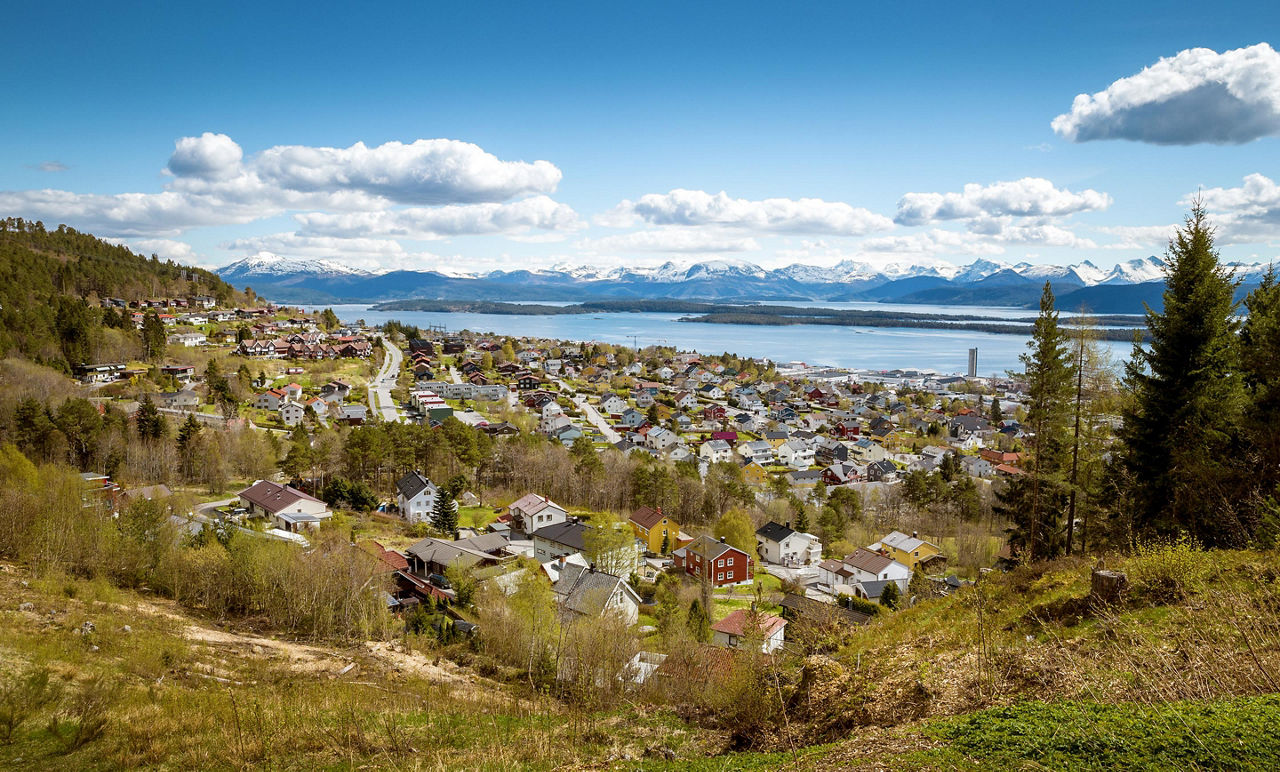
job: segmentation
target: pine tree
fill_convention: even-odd
[[[456,536],[458,525],[458,511],[455,500],[447,489],[439,489],[431,512],[431,524],[439,532],[450,538]]]
[[[994,397],[990,407],[990,417],[993,424],[1000,424],[1004,419],[1001,405],[998,397]]]
[[[897,583],[893,581],[889,581],[883,588],[879,600],[880,605],[887,608],[896,610],[899,606],[900,594]]]
[[[1031,460],[1024,475],[1012,481],[999,496],[999,510],[1014,524],[1010,540],[1030,561],[1056,556],[1062,547],[1062,531],[1058,513],[1063,512],[1067,490],[1066,481],[1070,443],[1069,426],[1074,373],[1066,334],[1058,325],[1058,316],[1050,283],[1046,282],[1028,350],[1020,358],[1024,366],[1027,389],[1027,426],[1033,434]]]
[[[1220,263],[1214,247],[1214,231],[1200,202],[1196,202],[1182,227],[1178,229],[1167,250],[1162,311],[1147,310],[1147,325],[1151,340],[1147,346],[1137,345],[1126,368],[1126,381],[1133,395],[1124,412],[1122,459],[1136,534],[1189,532],[1206,545],[1227,546],[1244,544],[1250,537],[1248,526],[1240,520],[1236,490],[1232,478],[1232,444],[1242,412],[1244,393],[1238,368],[1239,354],[1233,295],[1238,282]]]

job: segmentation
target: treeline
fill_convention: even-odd
[[[1166,279],[1162,310],[1147,313],[1148,343],[1136,345],[1124,372],[1120,403],[1111,410],[1099,409],[1089,384],[1098,374],[1084,334],[1060,327],[1052,291],[1046,283],[1034,334],[1023,357],[1028,394],[1025,427],[1031,434],[1031,452],[1025,472],[1002,493],[1000,512],[1012,522],[1011,544],[1029,559],[1048,558],[1077,549],[1132,548],[1145,540],[1189,537],[1203,546],[1227,548],[1274,547],[1280,539],[1280,340],[1280,285],[1271,271],[1244,300],[1245,316],[1234,298],[1240,283],[1220,261],[1205,211],[1197,204],[1173,238],[1166,256]]]
[[[42,223],[12,218],[0,219],[0,355],[19,354],[65,371],[97,357],[101,352],[132,353],[143,345],[128,316],[98,308],[99,298],[116,297],[128,300],[209,295],[226,304],[236,297],[233,288],[211,272],[136,254],[123,246],[112,244],[64,226],[48,231]]]

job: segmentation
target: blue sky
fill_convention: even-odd
[[[311,5],[305,9],[229,3],[192,8],[160,4],[28,4],[5,11],[9,35],[0,57],[9,84],[0,129],[0,211],[114,237],[168,257],[217,266],[262,251],[293,257],[322,257],[365,268],[412,267],[464,271],[569,264],[616,266],[731,258],[765,265],[997,260],[1108,265],[1158,251],[1198,188],[1220,225],[1223,256],[1247,261],[1272,259],[1280,236],[1280,58],[1265,35],[1280,23],[1280,11],[1268,4],[1075,3],[1071,6],[811,3],[603,4]],[[1099,95],[1073,110],[1077,94]]]

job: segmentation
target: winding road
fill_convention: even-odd
[[[403,360],[403,355],[398,346],[384,337],[380,336],[385,353],[384,364],[374,379],[370,381],[368,388],[369,408],[373,411],[377,411],[383,420],[389,422],[403,422],[404,414],[391,396],[391,389],[396,387]]]

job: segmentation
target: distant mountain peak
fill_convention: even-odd
[[[287,257],[263,250],[216,270],[223,279],[228,281],[258,278],[278,279],[305,276],[333,277],[338,276],[372,276],[372,272],[350,267],[334,260],[311,257]]]

